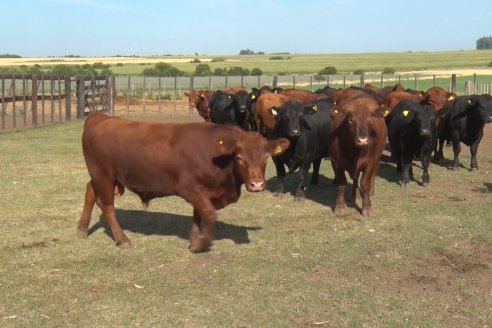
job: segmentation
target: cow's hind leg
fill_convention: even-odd
[[[94,190],[96,200],[96,204],[100,207],[107,222],[110,228],[117,246],[121,248],[129,248],[131,245],[130,241],[122,230],[115,213],[114,202],[114,198],[115,194],[122,194],[124,191],[124,187],[116,182],[111,182],[111,180],[104,180],[97,183],[91,183]]]
[[[88,228],[91,218],[93,207],[96,201],[95,194],[90,181],[87,184],[84,205],[83,210],[79,220],[77,231],[77,236],[81,238],[87,238]]]

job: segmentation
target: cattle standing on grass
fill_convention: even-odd
[[[414,157],[420,159],[423,167],[422,185],[427,186],[430,181],[428,170],[431,155],[435,147],[437,140],[437,128],[435,124],[437,113],[435,109],[428,105],[421,105],[414,102],[403,100],[398,105],[392,112],[388,127],[388,137],[391,149],[392,157],[397,161],[397,172],[402,174],[401,185],[406,186],[413,177],[413,173],[412,164]]]
[[[273,138],[287,138],[290,142],[290,148],[280,156],[273,158],[276,167],[277,181],[277,186],[274,192],[275,197],[281,196],[284,192],[285,167],[286,165],[291,173],[299,168],[298,176],[299,182],[294,199],[300,201],[305,199],[305,193],[307,181],[307,175],[312,163],[313,167],[313,171],[311,179],[311,185],[317,185],[319,182],[319,171],[321,160],[328,155],[326,144],[332,119],[330,111],[334,104],[327,100],[322,100],[308,104],[302,104],[295,100],[290,100],[278,109],[272,108],[273,115],[276,116],[276,124],[271,136]]]
[[[449,103],[444,107],[441,120],[439,127],[439,147],[435,154],[434,161],[439,163],[443,157],[443,146],[445,139],[452,142],[454,158],[452,168],[457,169],[460,167],[459,156],[461,149],[460,141],[470,147],[471,161],[471,170],[478,170],[477,156],[478,146],[483,136],[483,129],[486,123],[492,123],[492,96],[488,95],[471,95],[458,97],[451,103]]]
[[[216,91],[212,96],[210,102],[210,110],[211,122],[215,123],[232,125],[236,125],[247,131],[250,131],[250,120],[253,115],[251,112],[249,95],[245,90],[240,90],[234,94],[230,94],[222,91]]]
[[[341,213],[346,206],[345,201],[345,192],[347,181],[344,171],[347,171],[353,180],[352,201],[356,202],[358,191],[359,174],[363,173],[360,180],[363,193],[362,210],[362,215],[369,216],[371,211],[371,204],[370,197],[374,192],[374,185],[375,177],[379,170],[380,158],[385,146],[387,135],[387,130],[384,118],[384,108],[380,106],[376,100],[370,97],[362,97],[347,103],[342,107],[336,107],[332,109],[333,119],[328,140],[328,147],[337,187],[337,196],[335,208],[335,214]]]
[[[237,201],[240,195],[242,183],[250,193],[265,190],[265,179],[264,175],[268,154],[279,155],[288,147],[289,143],[287,139],[267,140],[256,132],[246,132],[236,127],[204,123],[179,124],[175,123],[156,123],[129,121],[95,112],[86,119],[82,140],[83,152],[91,180],[87,185],[84,207],[77,230],[80,237],[86,238],[94,203],[99,206],[109,225],[117,245],[121,247],[130,247],[130,241],[120,227],[114,208],[114,195],[123,195],[125,187],[137,194],[145,205],[154,198],[175,195],[184,199],[193,206],[193,220],[190,235],[190,252],[207,251],[213,238],[217,210]]]

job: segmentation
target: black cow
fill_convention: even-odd
[[[255,116],[251,114],[251,110],[248,105],[250,105],[249,98],[249,94],[243,90],[234,94],[230,94],[220,91],[216,91],[212,96],[210,102],[210,110],[211,122],[215,123],[231,125],[236,125],[245,130],[250,130],[249,126],[250,124],[250,118]]]
[[[277,175],[277,187],[273,194],[277,197],[283,195],[284,191],[285,166],[287,166],[290,174],[299,168],[298,174],[299,184],[295,196],[295,200],[298,201],[305,199],[306,182],[307,173],[313,163],[313,171],[311,179],[311,185],[317,185],[319,182],[319,171],[321,160],[328,156],[327,141],[332,120],[331,109],[334,105],[329,100],[322,100],[308,104],[302,104],[296,100],[289,100],[280,109],[272,108],[271,113],[276,116],[276,123],[271,138],[275,139],[281,136],[290,140],[291,145],[286,152],[282,156],[274,158]]]
[[[392,157],[397,161],[397,172],[402,173],[401,185],[406,186],[413,177],[412,161],[415,157],[421,160],[423,169],[422,185],[427,186],[430,181],[428,170],[431,155],[435,147],[437,140],[437,128],[435,122],[437,115],[436,110],[428,105],[424,105],[406,100],[402,100],[392,112],[388,127],[388,137],[391,149]]]
[[[443,157],[443,143],[447,140],[452,142],[454,158],[452,168],[457,169],[460,167],[459,156],[461,149],[460,141],[470,147],[471,161],[471,170],[477,170],[478,166],[476,157],[479,144],[483,136],[483,129],[486,123],[492,123],[492,96],[488,95],[472,95],[468,96],[459,96],[452,102],[448,102],[440,112],[443,111],[439,129],[439,147],[436,152],[434,159],[435,162],[440,162]]]

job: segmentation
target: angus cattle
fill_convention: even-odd
[[[370,97],[377,101],[382,106],[382,98],[372,90],[371,90],[353,86],[345,89],[340,89],[334,92],[328,99],[338,106],[344,106],[344,104],[348,103],[356,99]]]
[[[319,89],[315,90],[315,93],[327,95],[325,96],[330,97],[333,93],[337,91],[338,89],[331,87],[327,85],[327,86],[324,87]]]
[[[289,100],[289,97],[275,93],[265,92],[260,95],[256,103],[256,107],[255,118],[256,124],[258,131],[265,136],[269,136],[273,130],[276,121],[270,110],[272,108],[280,108],[283,104]]]
[[[267,140],[256,132],[246,132],[237,127],[207,123],[192,123],[184,124],[128,121],[117,117],[112,117],[99,113],[94,113],[87,117],[82,138],[82,147],[90,178],[86,191],[84,205],[77,229],[78,236],[86,238],[94,203],[99,206],[109,225],[117,245],[121,247],[130,247],[130,241],[120,227],[114,208],[114,195],[123,195],[125,187],[137,194],[145,206],[154,198],[175,195],[181,197],[193,206],[193,220],[190,235],[190,252],[207,251],[213,238],[217,210],[238,201],[243,183],[249,192],[257,192],[265,190],[265,179],[264,175],[268,154],[279,155],[289,146],[289,141],[285,139]]]
[[[211,122],[221,124],[236,125],[247,131],[249,130],[250,118],[253,114],[251,112],[249,97],[248,93],[244,89],[233,94],[220,91],[216,91],[212,96],[210,102],[210,110]]]
[[[483,136],[483,129],[486,123],[492,123],[492,96],[488,95],[471,95],[458,97],[451,103],[449,103],[442,109],[441,122],[439,126],[439,147],[434,158],[434,162],[440,162],[443,157],[443,145],[445,140],[451,141],[453,148],[453,152],[454,156],[452,168],[457,169],[460,167],[459,156],[461,149],[460,141],[470,147],[471,161],[471,170],[478,170],[477,156],[478,146]]]
[[[396,91],[389,93],[384,104],[387,109],[391,112],[402,100],[405,100],[414,102],[419,103],[424,99],[424,95],[421,93],[414,94],[404,91]]]
[[[387,97],[391,92],[398,91],[404,91],[404,89],[402,85],[401,84],[397,84],[393,86],[387,86],[380,88],[374,86],[368,83],[366,84],[365,84],[364,88],[371,90],[377,94],[379,95],[383,102],[384,103]]]
[[[295,200],[304,200],[307,181],[307,175],[312,163],[313,167],[313,171],[311,179],[311,185],[317,185],[319,182],[319,172],[321,160],[328,155],[328,151],[326,144],[332,119],[330,111],[334,104],[327,100],[322,100],[312,103],[306,104],[302,104],[296,100],[287,101],[280,109],[273,108],[272,111],[276,118],[276,122],[271,138],[285,138],[289,139],[290,143],[288,150],[281,155],[273,159],[276,168],[277,180],[277,186],[274,192],[275,197],[282,196],[284,192],[285,167],[286,165],[291,173],[299,169],[298,174],[299,182],[295,196]]]
[[[291,99],[296,99],[303,103],[313,102],[317,100],[326,99],[327,97],[325,94],[321,93],[316,93],[305,90],[295,89],[284,89],[278,93],[280,94],[288,97]]]
[[[424,98],[422,101],[423,104],[427,104],[431,106],[438,111],[444,107],[444,105],[447,101],[452,100],[458,96],[454,93],[451,93],[444,90],[443,88],[439,87],[430,87],[425,93]]]
[[[189,92],[183,92],[183,95],[187,96],[189,101],[189,108],[192,109],[196,108],[198,113],[206,122],[210,122],[210,104],[209,106],[210,99],[214,92],[213,90],[193,90]]]
[[[374,185],[375,177],[379,170],[380,158],[385,146],[387,135],[387,130],[383,115],[385,110],[371,97],[362,97],[347,103],[342,106],[337,106],[332,109],[333,121],[328,140],[328,147],[337,187],[337,197],[334,212],[339,215],[345,208],[345,192],[347,181],[344,171],[347,171],[353,180],[352,199],[355,203],[357,198],[359,177],[362,172],[361,185],[363,193],[362,210],[362,215],[369,216],[371,212],[371,202],[370,197],[374,192]]]
[[[437,141],[437,128],[435,124],[437,113],[435,109],[428,105],[423,105],[403,99],[392,112],[388,127],[388,138],[392,153],[392,157],[396,160],[397,166],[397,172],[402,175],[401,185],[406,186],[413,177],[412,163],[414,158],[420,159],[423,167],[422,185],[427,186],[430,181],[428,169],[432,152]]]

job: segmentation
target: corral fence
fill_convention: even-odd
[[[327,85],[337,88],[343,88],[351,86],[364,86],[367,82],[379,87],[400,83],[406,88],[425,90],[434,86],[439,86],[449,91],[459,94],[492,93],[492,83],[475,74],[473,76],[459,77],[454,73],[450,76],[413,74],[401,75],[367,75],[339,74],[326,76],[310,75],[252,76],[167,77],[117,76],[68,77],[64,76],[22,75],[0,75],[1,93],[1,132],[7,132],[68,121],[75,117],[82,118],[92,111],[103,111],[112,115],[155,114],[168,118],[187,118],[199,115],[188,107],[188,102],[183,92],[208,89],[219,90],[242,85],[248,90],[266,85],[276,87],[304,89],[314,91]]]

